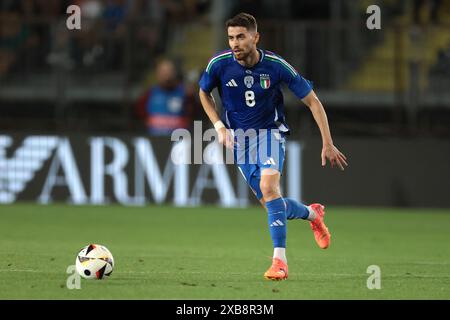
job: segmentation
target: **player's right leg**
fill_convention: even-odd
[[[280,177],[280,173],[278,170],[271,168],[266,168],[261,171],[261,176],[259,190],[260,188],[267,209],[269,229],[273,244],[274,253],[271,267],[265,272],[264,277],[270,280],[283,280],[288,278],[288,269],[286,255],[286,238],[287,230],[286,207],[285,203],[281,195],[279,185]]]
[[[239,147],[235,147],[235,152],[234,157],[239,169],[244,177],[246,181],[259,200],[264,199],[265,207],[267,209],[269,229],[273,244],[274,252],[271,266],[264,275],[265,279],[276,280],[280,280],[287,279],[288,274],[287,261],[285,252],[286,248],[286,205],[281,195],[279,183],[284,157],[284,138],[279,137],[275,137],[274,146],[272,150],[271,136],[266,132],[256,138],[259,139],[249,139],[249,144],[247,148],[245,141],[239,144]]]
[[[268,193],[267,188],[263,188],[266,198],[264,200],[264,195],[261,189],[261,178],[254,172],[258,168],[253,165],[246,165],[238,164],[239,169],[247,183],[257,198],[261,202],[268,213],[269,230],[270,232],[274,248],[272,263],[271,267],[265,272],[264,277],[270,280],[282,280],[287,279],[288,273],[285,250],[286,242],[286,216],[284,212],[280,213],[277,211],[285,211],[285,204],[280,196],[272,201],[266,201]],[[279,193],[279,187],[275,187],[275,191]],[[279,182],[279,172],[278,174],[278,180]],[[272,177],[276,179],[277,177]],[[265,183],[270,184],[274,183]]]
[[[264,273],[264,277],[269,280],[276,280],[274,281],[286,280],[288,277],[288,267],[287,263],[282,260],[278,258],[273,258],[272,263],[272,264],[268,270]]]

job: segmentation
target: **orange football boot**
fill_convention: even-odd
[[[331,235],[329,231],[324,222],[324,217],[325,213],[323,205],[317,203],[315,204],[311,204],[310,206],[316,214],[316,217],[314,221],[310,221],[310,224],[313,231],[315,239],[320,248],[325,249],[329,247]]]
[[[278,281],[280,280],[284,280],[288,278],[288,268],[287,264],[282,261],[283,260],[277,258],[273,258],[271,267],[265,272],[264,277],[269,280],[274,280]]]

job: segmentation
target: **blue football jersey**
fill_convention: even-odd
[[[308,95],[312,89],[311,82],[302,77],[289,63],[279,56],[269,51],[258,49],[261,58],[252,68],[245,67],[238,63],[231,50],[224,51],[212,57],[203,73],[199,82],[200,88],[208,93],[217,88],[222,101],[223,111],[221,118],[229,129],[278,129],[282,132],[289,133],[289,128],[286,123],[284,112],[284,103],[281,86],[284,82],[296,96],[301,99]]]

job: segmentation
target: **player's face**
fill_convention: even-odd
[[[244,60],[250,55],[252,51],[256,50],[256,46],[259,39],[259,34],[254,31],[248,31],[246,27],[241,27],[235,26],[237,27],[228,27],[228,37],[229,45],[233,52],[236,59],[239,60]]]

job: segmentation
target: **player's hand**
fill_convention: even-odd
[[[229,130],[225,128],[220,128],[218,131],[218,137],[219,143],[223,144],[226,148],[232,149],[234,146],[234,138],[230,130]]]
[[[328,145],[324,145],[322,151],[321,156],[322,162],[322,166],[326,165],[327,158],[330,162],[332,168],[334,168],[334,166],[338,166],[341,170],[344,170],[344,166],[348,166],[347,162],[346,161],[347,159],[344,154],[339,151],[334,145],[330,144]]]

